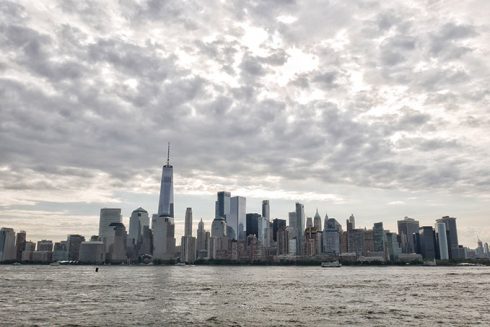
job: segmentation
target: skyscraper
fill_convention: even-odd
[[[133,247],[137,246],[142,239],[144,226],[149,226],[149,216],[147,211],[140,207],[133,211],[130,217],[129,229],[128,246]]]
[[[297,231],[296,254],[299,255],[303,255],[304,251],[304,244],[305,220],[304,209],[304,205],[300,203],[296,203],[295,208],[296,206],[296,215]]]
[[[296,212],[289,212],[288,215],[288,225],[289,231],[288,235],[290,239],[296,238],[297,236],[297,225]],[[294,251],[296,251],[296,248],[294,248]]]
[[[447,235],[447,231],[445,223],[441,222],[437,222],[436,225],[437,237],[439,252],[439,256],[441,260],[448,260],[449,258],[448,244]]]
[[[414,235],[419,232],[419,222],[413,218],[405,217],[404,219],[397,222],[398,226],[398,233],[401,243],[402,253],[415,253],[416,251],[414,240]]]
[[[16,260],[15,239],[15,231],[11,228],[0,228],[0,262],[7,262]]]
[[[21,262],[22,258],[22,253],[25,249],[26,239],[26,233],[25,231],[21,231],[17,233],[16,240],[16,245],[15,243],[16,251],[16,258],[17,262]]]
[[[222,191],[217,193],[216,212],[216,217],[214,218],[221,218],[225,219],[226,222],[230,215],[230,209],[231,193],[229,192]]]
[[[246,236],[253,235],[258,236],[259,222],[260,215],[257,213],[247,213],[246,216]]]
[[[341,251],[340,246],[340,237],[342,230],[341,226],[336,219],[327,217],[324,225],[323,238],[323,252],[328,255],[335,256],[339,256]]]
[[[198,222],[197,237],[197,243],[196,247],[197,251],[197,257],[199,258],[203,258],[207,256],[206,243],[206,232],[204,229],[204,224],[201,217],[201,219],[199,223]]]
[[[159,261],[164,261],[173,260],[175,255],[175,242],[174,207],[173,180],[173,166],[169,163],[170,143],[168,146],[167,161],[162,170],[161,186],[160,190],[158,214],[152,216],[153,242],[153,259]]]
[[[268,221],[270,221],[270,211],[269,200],[263,200],[262,203],[262,217],[263,217]]]
[[[449,254],[449,259],[461,259],[462,257],[459,251],[459,247],[457,230],[456,223],[456,218],[447,216],[445,216],[435,222],[440,223],[444,223],[446,227],[447,235],[448,250]]]
[[[375,223],[373,227],[374,250],[376,252],[384,252],[385,250],[385,233],[383,228],[383,224],[384,223],[380,222],[379,223]]]
[[[435,236],[434,229],[430,226],[421,226],[419,230],[418,234],[416,234],[417,246],[417,253],[421,254],[424,259],[428,260],[432,260],[436,259],[436,249]]]
[[[184,236],[192,236],[192,208],[188,207],[186,210],[185,215],[185,223]]]
[[[168,145],[167,159],[166,163],[162,168],[162,173],[160,193],[158,211],[158,216],[174,217],[174,205],[173,182],[173,166],[169,164],[170,150],[170,142]]]
[[[236,196],[231,198],[230,203],[230,216],[227,220],[227,225],[233,229],[237,240],[245,240],[246,220],[246,197]]]
[[[314,227],[318,230],[316,231],[321,231],[322,229],[322,221],[321,217],[318,212],[318,209],[316,209],[316,212],[314,218]]]
[[[74,234],[72,235],[68,235],[67,240],[67,244],[68,260],[77,261],[79,260],[79,256],[80,248],[81,243],[85,241],[85,237],[80,235]]]
[[[109,252],[109,246],[113,243],[114,239],[114,228],[109,226],[113,223],[122,223],[121,208],[103,208],[100,210],[99,229],[99,236],[106,245],[106,252]]]
[[[273,241],[276,242],[277,242],[277,234],[280,229],[286,229],[286,220],[280,219],[274,219],[272,223],[273,229]]]

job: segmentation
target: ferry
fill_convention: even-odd
[[[338,261],[330,261],[328,262],[323,262],[321,263],[321,267],[326,268],[338,268],[342,266],[340,262]]]

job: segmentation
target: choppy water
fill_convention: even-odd
[[[233,267],[213,266],[160,267],[102,266],[97,274],[92,266],[0,266],[0,325],[81,325],[85,326],[148,325],[187,325],[192,324],[213,326],[230,325],[244,326],[285,325],[336,326],[338,325],[411,326],[453,325],[458,326],[479,325],[490,326],[490,267],[345,267],[339,268],[303,267]]]

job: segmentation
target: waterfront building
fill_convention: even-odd
[[[121,263],[125,263],[127,260],[127,235],[125,227],[122,223],[111,223],[110,227],[114,228],[114,240],[110,247],[109,252],[110,256],[109,257],[110,262],[116,264]]]
[[[26,237],[26,233],[25,231],[21,231],[17,233],[16,238],[15,246],[16,250],[16,260],[17,262],[21,262],[22,260],[22,253],[25,249]]]
[[[352,230],[348,230],[347,234],[348,240],[348,252],[352,253],[356,253],[357,256],[362,256],[364,251],[364,229],[350,229]]]
[[[236,235],[236,239],[241,240],[245,240],[246,234],[245,235],[246,225],[246,197],[236,196],[235,197],[231,197],[230,202],[230,216],[227,220],[227,225],[231,227]]]
[[[53,256],[53,261],[67,261],[68,259],[67,241],[59,241],[61,242],[56,242],[54,243]]]
[[[68,255],[68,260],[74,261],[78,261],[79,260],[79,256],[80,248],[81,243],[85,241],[85,237],[80,235],[72,234],[74,235],[68,235],[67,239],[66,248]]]
[[[175,227],[174,222],[172,217],[165,216],[161,216],[153,215],[152,220],[153,244],[153,259],[163,261],[173,260],[175,255]]]
[[[437,243],[439,252],[439,256],[438,257],[442,260],[449,260],[449,251],[448,247],[447,230],[446,226],[444,222],[437,222],[436,224],[437,238]]]
[[[166,164],[162,168],[162,174],[160,191],[158,211],[158,216],[174,218],[174,203],[173,180],[173,167],[170,163],[170,143],[168,144],[167,159]]]
[[[386,230],[384,239],[386,240],[386,257],[387,257],[389,261],[394,262],[398,261],[398,259],[402,251],[398,241],[397,235],[398,234],[387,231]]]
[[[6,228],[4,227],[0,229],[0,262],[8,262],[16,260],[17,256],[15,245],[16,241],[16,236],[14,230],[11,228]]]
[[[106,260],[105,244],[101,241],[96,241],[92,240],[90,241],[85,241],[80,244],[79,261],[85,264],[103,264]]]
[[[321,216],[319,214],[318,209],[316,209],[316,213],[315,213],[313,225],[316,229],[318,231],[322,231],[322,227]]]
[[[182,236],[181,241],[181,254],[180,261],[185,263],[192,264],[196,259],[196,238],[195,238],[191,236]]]
[[[109,252],[109,249],[113,242],[114,238],[114,228],[109,226],[113,223],[122,223],[122,217],[120,208],[103,208],[100,210],[99,227],[99,236],[106,246],[106,252]]]
[[[323,253],[332,256],[340,256],[340,238],[342,231],[341,225],[337,221],[337,220],[333,218],[329,218],[326,216],[327,220],[325,221],[323,235]]]
[[[436,249],[435,234],[434,229],[430,226],[423,226],[419,228],[419,232],[415,235],[417,253],[421,254],[424,260],[432,260],[436,259]]]
[[[132,212],[130,217],[129,226],[128,244],[128,248],[132,249],[136,249],[141,242],[142,241],[144,225],[149,227],[149,215],[147,211],[143,208],[139,207]]]
[[[374,252],[384,252],[385,250],[385,233],[382,222],[378,222],[380,223],[375,223],[373,226],[373,232],[374,248]]]
[[[416,253],[416,248],[414,242],[414,236],[419,230],[419,222],[413,218],[405,217],[404,219],[397,222],[398,226],[398,233],[401,243],[402,253]]]
[[[39,251],[33,251],[32,254],[32,259],[31,261],[35,263],[43,263],[43,264],[52,262],[53,260],[53,252],[51,251],[46,251],[40,250],[42,251],[37,250]]]
[[[304,238],[305,224],[304,205],[300,203],[296,203],[295,208],[296,206],[296,224],[297,222],[296,229],[297,234],[296,237],[297,240],[296,245],[296,251],[297,255],[302,255],[304,252]]]
[[[37,242],[37,251],[43,251],[52,252],[53,248],[53,242],[50,240],[42,240]]]
[[[464,251],[461,250],[458,243],[458,236],[456,222],[456,218],[447,216],[445,216],[440,219],[436,220],[436,223],[444,223],[446,227],[449,258],[449,259],[454,260],[460,259],[464,259]]]
[[[141,244],[139,247],[138,251],[138,255],[141,256],[147,256],[152,254],[153,252],[153,237],[152,230],[148,227],[150,226],[143,225],[143,232]]]
[[[184,235],[181,239],[181,262],[190,263],[194,263],[196,256],[196,239],[192,235],[192,208],[187,208],[185,215],[185,222]]]

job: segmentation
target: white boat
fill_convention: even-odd
[[[338,261],[330,261],[328,262],[323,262],[321,263],[321,267],[328,268],[337,268],[342,266],[340,262]]]

